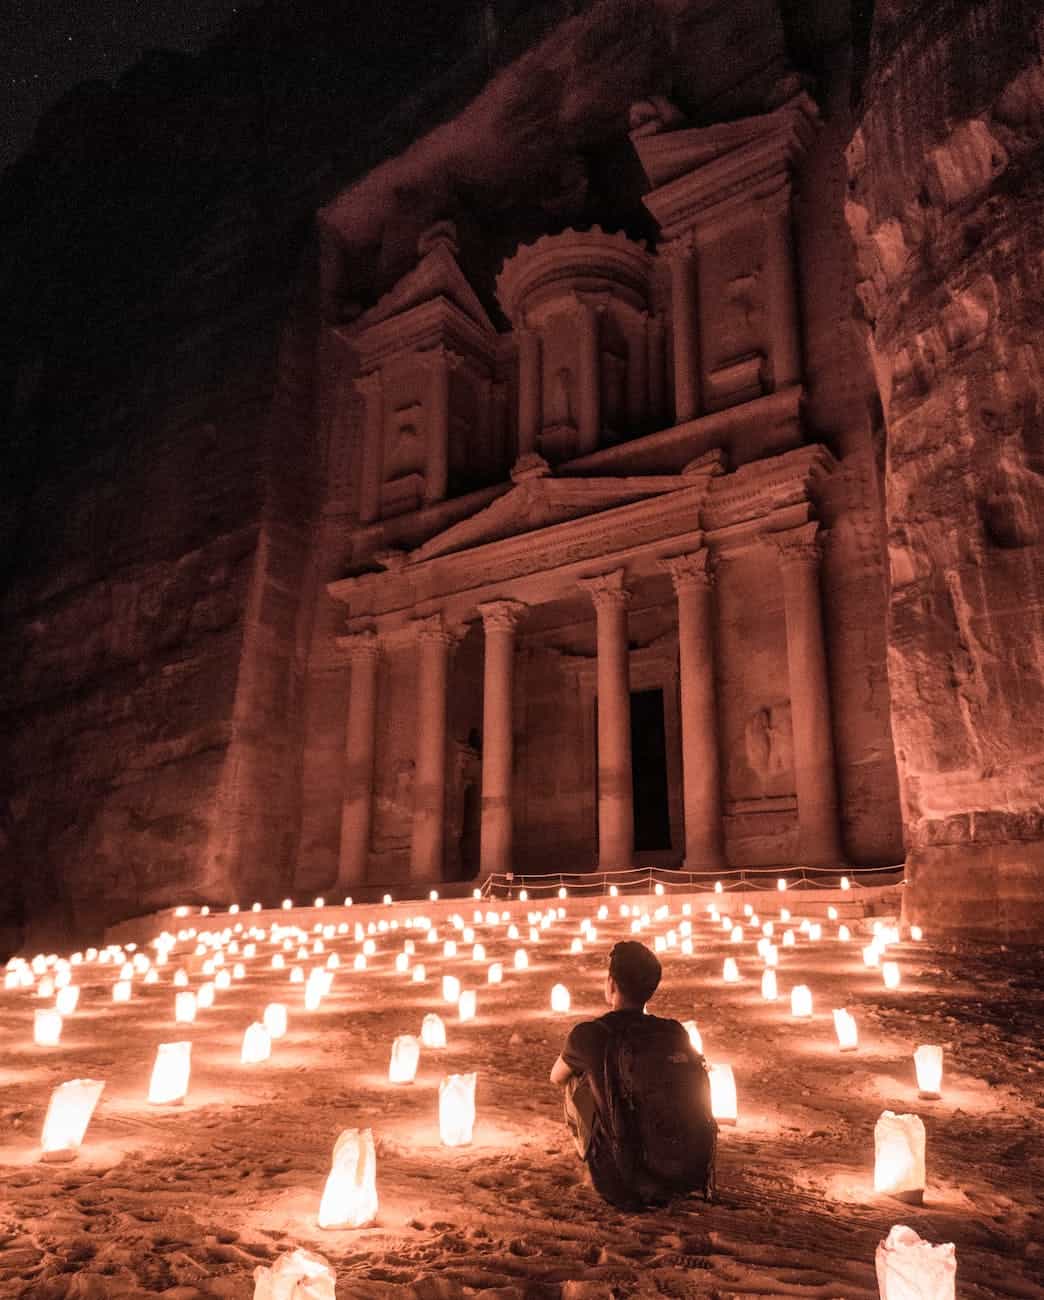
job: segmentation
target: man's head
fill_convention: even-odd
[[[635,941],[623,941],[616,944],[610,953],[606,992],[607,1000],[612,1006],[642,1008],[657,989],[662,975],[661,964],[653,952],[642,943]]]

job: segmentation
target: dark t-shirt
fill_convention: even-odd
[[[587,1161],[595,1188],[604,1197],[617,1205],[628,1206],[636,1199],[636,1190],[623,1183],[605,1126],[608,1109],[604,1093],[606,1052],[611,1034],[626,1035],[629,1025],[649,1019],[642,1010],[625,1009],[609,1012],[595,1020],[582,1022],[572,1027],[561,1053],[562,1058],[576,1076],[585,1077],[595,1102],[596,1115],[587,1155]],[[681,1023],[671,1019],[670,1024],[676,1025],[682,1041],[688,1045],[688,1035]]]

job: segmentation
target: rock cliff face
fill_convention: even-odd
[[[940,930],[1025,937],[1044,930],[1044,428],[1044,20],[1033,0],[932,0],[879,2],[861,122],[849,148],[850,196],[846,213],[858,246],[861,297],[886,420],[884,485],[890,581],[888,652],[894,734],[908,848],[910,918]]]

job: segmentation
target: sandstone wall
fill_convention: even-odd
[[[860,292],[887,426],[884,485],[890,582],[888,654],[892,717],[908,847],[909,919],[952,932],[1030,937],[1044,933],[1044,757],[1041,723],[1044,690],[1044,439],[1042,383],[1044,376],[1044,17],[1032,0],[932,0],[879,2],[861,120],[849,150],[851,192],[847,215],[859,250]]]

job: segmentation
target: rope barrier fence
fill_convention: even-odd
[[[782,892],[813,889],[852,890],[904,883],[904,866],[900,864],[880,867],[838,868],[799,867],[790,869],[749,867],[724,869],[716,873],[699,872],[651,867],[585,872],[519,873],[492,873],[481,883],[481,896],[489,898],[519,898],[522,894],[536,898],[556,896],[561,890],[582,896],[623,894],[758,891]]]

